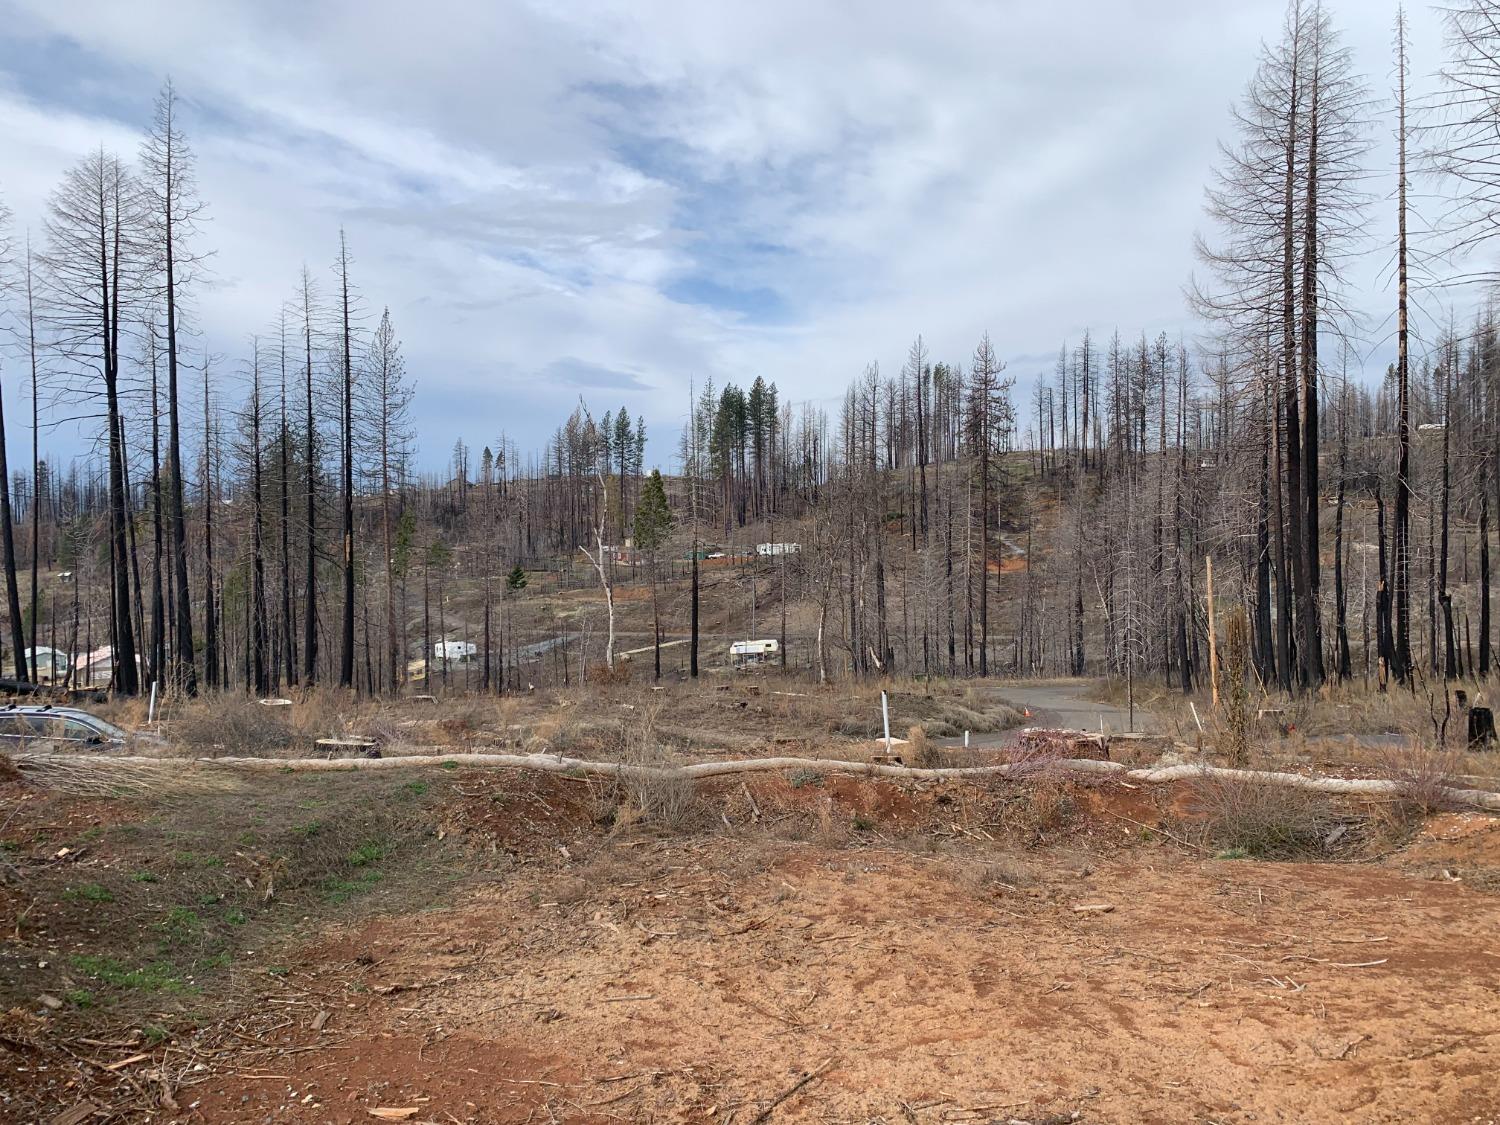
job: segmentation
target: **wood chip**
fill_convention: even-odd
[[[1115,907],[1111,904],[1084,904],[1073,907],[1074,914],[1106,914],[1114,911]]]
[[[314,1017],[310,1025],[311,1030],[315,1032],[321,1031],[330,1017],[331,1013],[327,1010],[320,1010]]]
[[[383,1119],[402,1120],[414,1117],[419,1111],[419,1107],[376,1107],[374,1108],[367,1108],[367,1112],[370,1116]]]
[[[147,1053],[139,1053],[113,1063],[106,1065],[104,1069],[110,1071],[115,1071],[129,1065],[149,1059],[151,1056]]]
[[[98,1113],[100,1108],[92,1101],[87,1099],[74,1106],[57,1114],[49,1120],[48,1125],[77,1125]]]

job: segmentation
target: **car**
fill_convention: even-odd
[[[134,734],[82,709],[66,706],[12,704],[0,708],[0,746],[40,742],[95,749],[124,748],[140,744],[158,742],[157,736],[149,733]]]

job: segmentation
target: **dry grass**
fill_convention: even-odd
[[[947,768],[952,764],[950,755],[930,742],[927,733],[921,725],[913,725],[907,733],[909,763],[920,768]]]
[[[680,830],[698,819],[699,806],[694,782],[687,779],[650,774],[632,773],[621,778],[616,785],[618,803],[613,822],[619,827],[640,823],[668,830]],[[628,766],[657,767],[670,764],[670,756],[656,740],[655,725],[660,707],[652,706],[641,711],[635,721],[624,728],[621,761]]]
[[[1036,868],[1018,857],[1003,855],[965,861],[956,857],[951,860],[955,867],[955,881],[966,890],[972,893],[984,893],[1000,889],[1010,889],[1031,886],[1040,881]]]
[[[1246,778],[1217,778],[1196,783],[1186,817],[1182,818],[1176,829],[1183,835],[1197,839],[1205,849],[1223,856],[1278,860],[1329,856],[1348,836],[1348,818],[1339,815],[1332,802],[1323,795]],[[1335,832],[1343,825],[1346,832]]]
[[[1019,711],[1004,702],[982,699],[973,688],[953,689],[935,689],[930,684],[887,689],[893,731],[903,723],[919,726],[930,737],[954,737],[964,732],[985,733],[1008,729],[1020,725],[1023,717]],[[863,739],[880,737],[884,734],[879,687],[825,695],[822,710],[832,733]]]
[[[293,746],[297,734],[279,713],[283,708],[266,707],[251,699],[236,695],[219,695],[196,700],[186,706],[166,729],[172,747],[198,756],[226,755],[275,756]]]

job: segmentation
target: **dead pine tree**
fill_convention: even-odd
[[[302,438],[303,508],[303,611],[302,682],[310,688],[317,681],[319,647],[318,574],[318,488],[321,463],[321,449],[314,394],[315,328],[319,312],[310,271],[304,264],[295,304],[302,343],[304,425]]]
[[[341,483],[341,556],[343,598],[340,639],[339,687],[353,688],[355,669],[355,616],[356,612],[354,490],[354,404],[355,371],[353,310],[349,274],[351,264],[346,233],[341,228],[338,255],[335,266],[340,296],[340,345],[338,354],[341,438],[340,461]]]
[[[203,391],[203,447],[201,488],[203,523],[204,576],[204,681],[210,689],[218,688],[224,681],[219,664],[220,648],[220,633],[215,594],[214,525],[213,516],[217,501],[214,485],[215,454],[214,445],[214,429],[211,416],[210,360],[205,352],[202,365]]]
[[[142,226],[138,186],[119,158],[101,148],[72,167],[49,199],[46,223],[48,288],[44,305],[56,354],[70,368],[84,397],[94,398],[102,389],[105,407],[110,574],[110,629],[116,690],[126,695],[139,691],[134,625],[131,612],[130,554],[127,548],[128,503],[121,417],[120,348],[123,321],[140,295],[134,284],[140,273]],[[96,376],[103,387],[92,385]]]
[[[17,576],[11,500],[12,483],[8,465],[3,398],[3,384],[0,384],[0,541],[3,545],[3,560],[7,602],[16,679],[24,683],[29,680],[24,621],[21,614]],[[0,292],[4,292],[12,283],[11,275],[14,265],[9,208],[0,200]]]
[[[386,687],[392,694],[399,690],[401,678],[398,625],[395,596],[395,530],[411,449],[410,408],[414,392],[407,378],[400,342],[396,337],[387,307],[370,341],[366,366],[368,375],[361,399],[366,428],[374,431],[374,474],[381,498],[381,521],[384,564],[384,592]]]
[[[1407,98],[1406,83],[1408,48],[1403,8],[1398,7],[1395,38],[1397,79],[1396,102],[1397,124],[1397,348],[1396,373],[1398,401],[1398,459],[1392,538],[1394,648],[1391,657],[1391,672],[1396,681],[1410,685],[1412,669],[1410,642],[1410,502],[1411,486],[1410,463],[1410,379],[1408,291],[1409,281],[1408,258]]]
[[[265,520],[263,471],[261,353],[259,338],[252,341],[251,386],[248,408],[249,446],[247,450],[251,470],[250,557],[251,582],[247,609],[248,681],[254,692],[261,696],[268,695],[270,688],[270,665],[267,648],[268,623],[267,618],[264,534]]]
[[[969,435],[970,455],[979,485],[978,674],[982,677],[989,676],[989,579],[992,503],[992,492],[996,467],[996,456],[1002,434],[1008,431],[1012,422],[1009,394],[1010,381],[1000,378],[1005,366],[995,355],[989,335],[985,332],[977,346],[969,374]]]
[[[190,695],[196,691],[196,671],[188,561],[180,407],[183,395],[180,377],[181,355],[181,295],[203,257],[189,249],[189,239],[195,234],[205,207],[195,193],[195,159],[178,122],[178,103],[175,89],[168,79],[156,100],[152,126],[141,148],[142,185],[150,239],[149,261],[153,267],[163,312],[167,374],[169,525],[176,629],[171,679],[176,687]]]

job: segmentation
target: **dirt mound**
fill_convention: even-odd
[[[1460,881],[1477,890],[1500,894],[1500,819],[1478,812],[1437,814],[1424,822],[1410,843],[1389,860],[1391,864],[1419,877],[1447,881]]]
[[[450,797],[441,810],[439,824],[443,833],[456,833],[516,855],[533,855],[601,828],[603,792],[609,783],[531,771],[470,770],[456,775]]]

